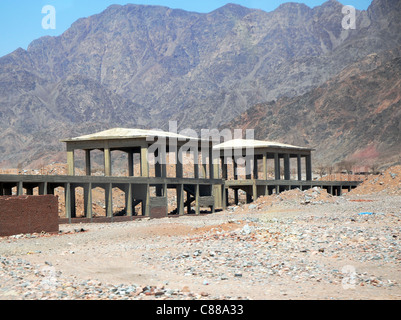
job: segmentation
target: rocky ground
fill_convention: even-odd
[[[54,299],[96,300],[145,299],[169,300],[196,299],[214,300],[219,299],[296,299],[300,300],[313,299],[401,299],[401,195],[348,195],[333,197],[318,188],[303,192],[294,189],[280,195],[260,198],[253,204],[230,207],[226,211],[198,217],[191,216],[108,224],[61,225],[59,235],[35,234],[0,238],[0,299]]]

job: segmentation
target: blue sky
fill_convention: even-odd
[[[310,7],[314,7],[322,4],[326,0],[285,0],[202,0],[198,1],[184,0],[143,0],[139,1],[133,0],[36,0],[0,0],[0,57],[9,53],[20,47],[26,49],[30,42],[42,36],[57,36],[61,34],[70,27],[73,22],[80,18],[85,17],[101,12],[110,5],[115,4],[119,4],[123,5],[129,3],[167,6],[171,8],[178,8],[190,11],[203,12],[210,12],[228,3],[236,3],[251,8],[261,9],[265,11],[271,11],[277,8],[281,3],[290,2],[299,2],[304,3]],[[42,8],[47,5],[52,5],[56,11],[56,29],[43,29],[42,22],[46,15],[42,13]],[[338,0],[345,5],[351,5],[360,10],[366,10],[372,0]]]

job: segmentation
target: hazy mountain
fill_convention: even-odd
[[[380,54],[371,54],[359,62],[350,66],[340,74],[319,87],[301,96],[292,98],[282,98],[276,101],[256,105],[226,126],[244,129],[254,128],[257,138],[284,142],[304,146],[312,146],[316,148],[315,160],[316,164],[327,165],[345,160],[353,162],[357,165],[388,165],[401,161],[401,47],[394,50]]]
[[[156,6],[136,5],[114,5],[97,15],[78,20],[60,37],[44,37],[32,42],[27,50],[20,49],[0,59],[0,138],[1,162],[12,165],[17,161],[30,161],[47,153],[63,149],[58,139],[96,130],[119,126],[130,127],[146,127],[167,129],[168,120],[178,120],[180,128],[212,128],[233,119],[255,104],[277,99],[302,95],[318,87],[354,63],[371,54],[392,49],[401,43],[400,20],[400,0],[374,0],[368,11],[357,11],[357,26],[355,30],[343,30],[342,25],[342,3],[331,0],[313,9],[298,3],[283,4],[273,12],[266,12],[230,4],[207,14],[196,13]]]

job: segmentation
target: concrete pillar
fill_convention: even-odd
[[[306,170],[306,180],[308,181],[312,181],[312,164],[311,155],[307,155],[305,158]]]
[[[75,174],[74,154],[74,150],[67,150],[67,159],[68,175],[70,176],[74,176]]]
[[[176,188],[177,196],[177,211],[178,215],[184,215],[185,211],[184,213],[184,191],[183,184],[178,184]]]
[[[193,156],[194,164],[194,177],[195,179],[199,179],[199,150],[196,148],[194,148]]]
[[[155,177],[161,177],[161,165],[160,161],[161,162],[159,158],[159,150],[156,150],[154,154],[155,160]]]
[[[276,153],[274,154],[275,170],[275,180],[279,180],[281,179],[280,172],[280,158],[278,153]]]
[[[284,154],[284,172],[285,180],[291,180],[290,161],[290,155],[288,154]]]
[[[201,167],[202,175],[201,175],[203,179],[207,179],[207,155],[204,154],[204,152],[201,152],[202,165]]]
[[[253,173],[254,179],[258,179],[259,178],[258,171],[258,156],[256,155],[254,155],[253,164]]]
[[[159,155],[161,163],[161,176],[162,178],[166,178],[167,176],[167,153],[165,148],[159,151],[160,155]]]
[[[222,206],[223,210],[227,210],[226,209],[228,205],[228,189],[225,188],[224,184],[223,184],[221,189],[222,191],[222,196],[221,194],[222,200]]]
[[[140,156],[141,160],[141,177],[149,177],[149,171],[148,154],[148,148],[146,147],[141,147],[141,152]]]
[[[112,185],[113,184],[109,183],[105,185],[105,197],[106,213],[106,217],[108,217],[112,218],[113,216],[113,208],[112,189]]]
[[[196,184],[195,187],[195,213],[196,215],[200,215],[200,205],[199,200],[200,196],[200,192],[199,188],[200,190],[199,184]]]
[[[42,195],[47,195],[48,193],[48,183],[46,182],[42,182],[44,183],[40,183],[39,186],[39,194]]]
[[[267,155],[265,152],[263,155],[263,179],[266,180],[268,179],[267,161]]]
[[[302,166],[301,155],[298,154],[297,157],[297,167],[298,181],[302,181]]]
[[[148,185],[146,185],[145,199],[143,200],[142,207],[142,215],[146,217],[149,217],[150,215],[150,186]]]
[[[233,164],[233,170],[234,180],[238,180],[238,168],[237,159],[239,158],[234,158],[234,157],[232,158]]]
[[[224,157],[221,157],[221,161],[222,173],[222,178],[223,180],[227,180],[228,178],[228,166],[226,162]]]
[[[93,215],[92,208],[92,183],[89,183],[84,185],[84,206],[85,214],[86,218],[92,219]]]
[[[130,183],[126,186],[125,191],[125,197],[126,211],[126,215],[130,217],[134,216],[133,215],[133,199],[132,184]]]
[[[18,181],[17,188],[17,195],[19,196],[23,195],[23,183],[21,180],[19,183]]]
[[[258,197],[257,191],[257,187],[256,182],[255,180],[252,187],[252,191],[253,201],[256,201]]]
[[[104,168],[105,176],[110,176],[112,175],[111,158],[111,152],[110,147],[109,149],[108,146],[104,148]]]
[[[176,177],[179,178],[183,178],[183,165],[182,160],[183,162],[183,156],[181,148],[178,148],[177,152],[176,153]]]
[[[245,172],[246,178],[247,180],[251,180],[252,178],[252,162],[251,164],[252,158],[250,157],[246,157],[245,160]]]
[[[213,155],[213,148],[210,147],[209,150],[209,175],[210,179],[211,179],[215,178],[215,174],[214,171],[215,171]]]
[[[70,183],[66,183],[64,187],[65,189],[65,213],[66,217],[69,221],[70,224],[71,222],[71,188]]]
[[[91,150],[85,150],[85,164],[86,174],[87,176],[91,176],[91,155],[90,157]]]
[[[128,175],[129,177],[133,177],[134,175],[134,154],[133,150],[129,150],[127,153],[128,159]]]

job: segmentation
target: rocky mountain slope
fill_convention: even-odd
[[[303,4],[285,3],[271,13],[230,4],[207,14],[196,13],[156,6],[134,5],[114,5],[99,14],[76,21],[65,33],[58,37],[44,37],[33,41],[27,50],[19,49],[0,59],[0,166],[12,166],[21,161],[26,165],[46,155],[55,155],[64,149],[58,139],[118,126],[129,127],[143,127],[167,129],[168,120],[177,120],[180,128],[214,128],[236,117],[255,104],[287,97],[300,96],[318,87],[345,69],[370,54],[392,49],[401,43],[400,22],[400,0],[374,0],[368,10],[357,12],[357,26],[355,30],[343,30],[342,25],[342,4],[334,0],[330,0],[320,6],[310,8]]]
[[[257,138],[289,142],[294,144],[312,146],[317,149],[315,158],[319,164],[329,164],[339,162],[343,160],[351,161],[358,165],[373,166],[391,164],[401,161],[401,46],[394,50],[380,54],[372,54],[355,64],[350,66],[344,71],[321,86],[301,96],[290,98],[283,98],[273,102],[258,104],[227,125],[229,127],[244,128],[254,128]]]

